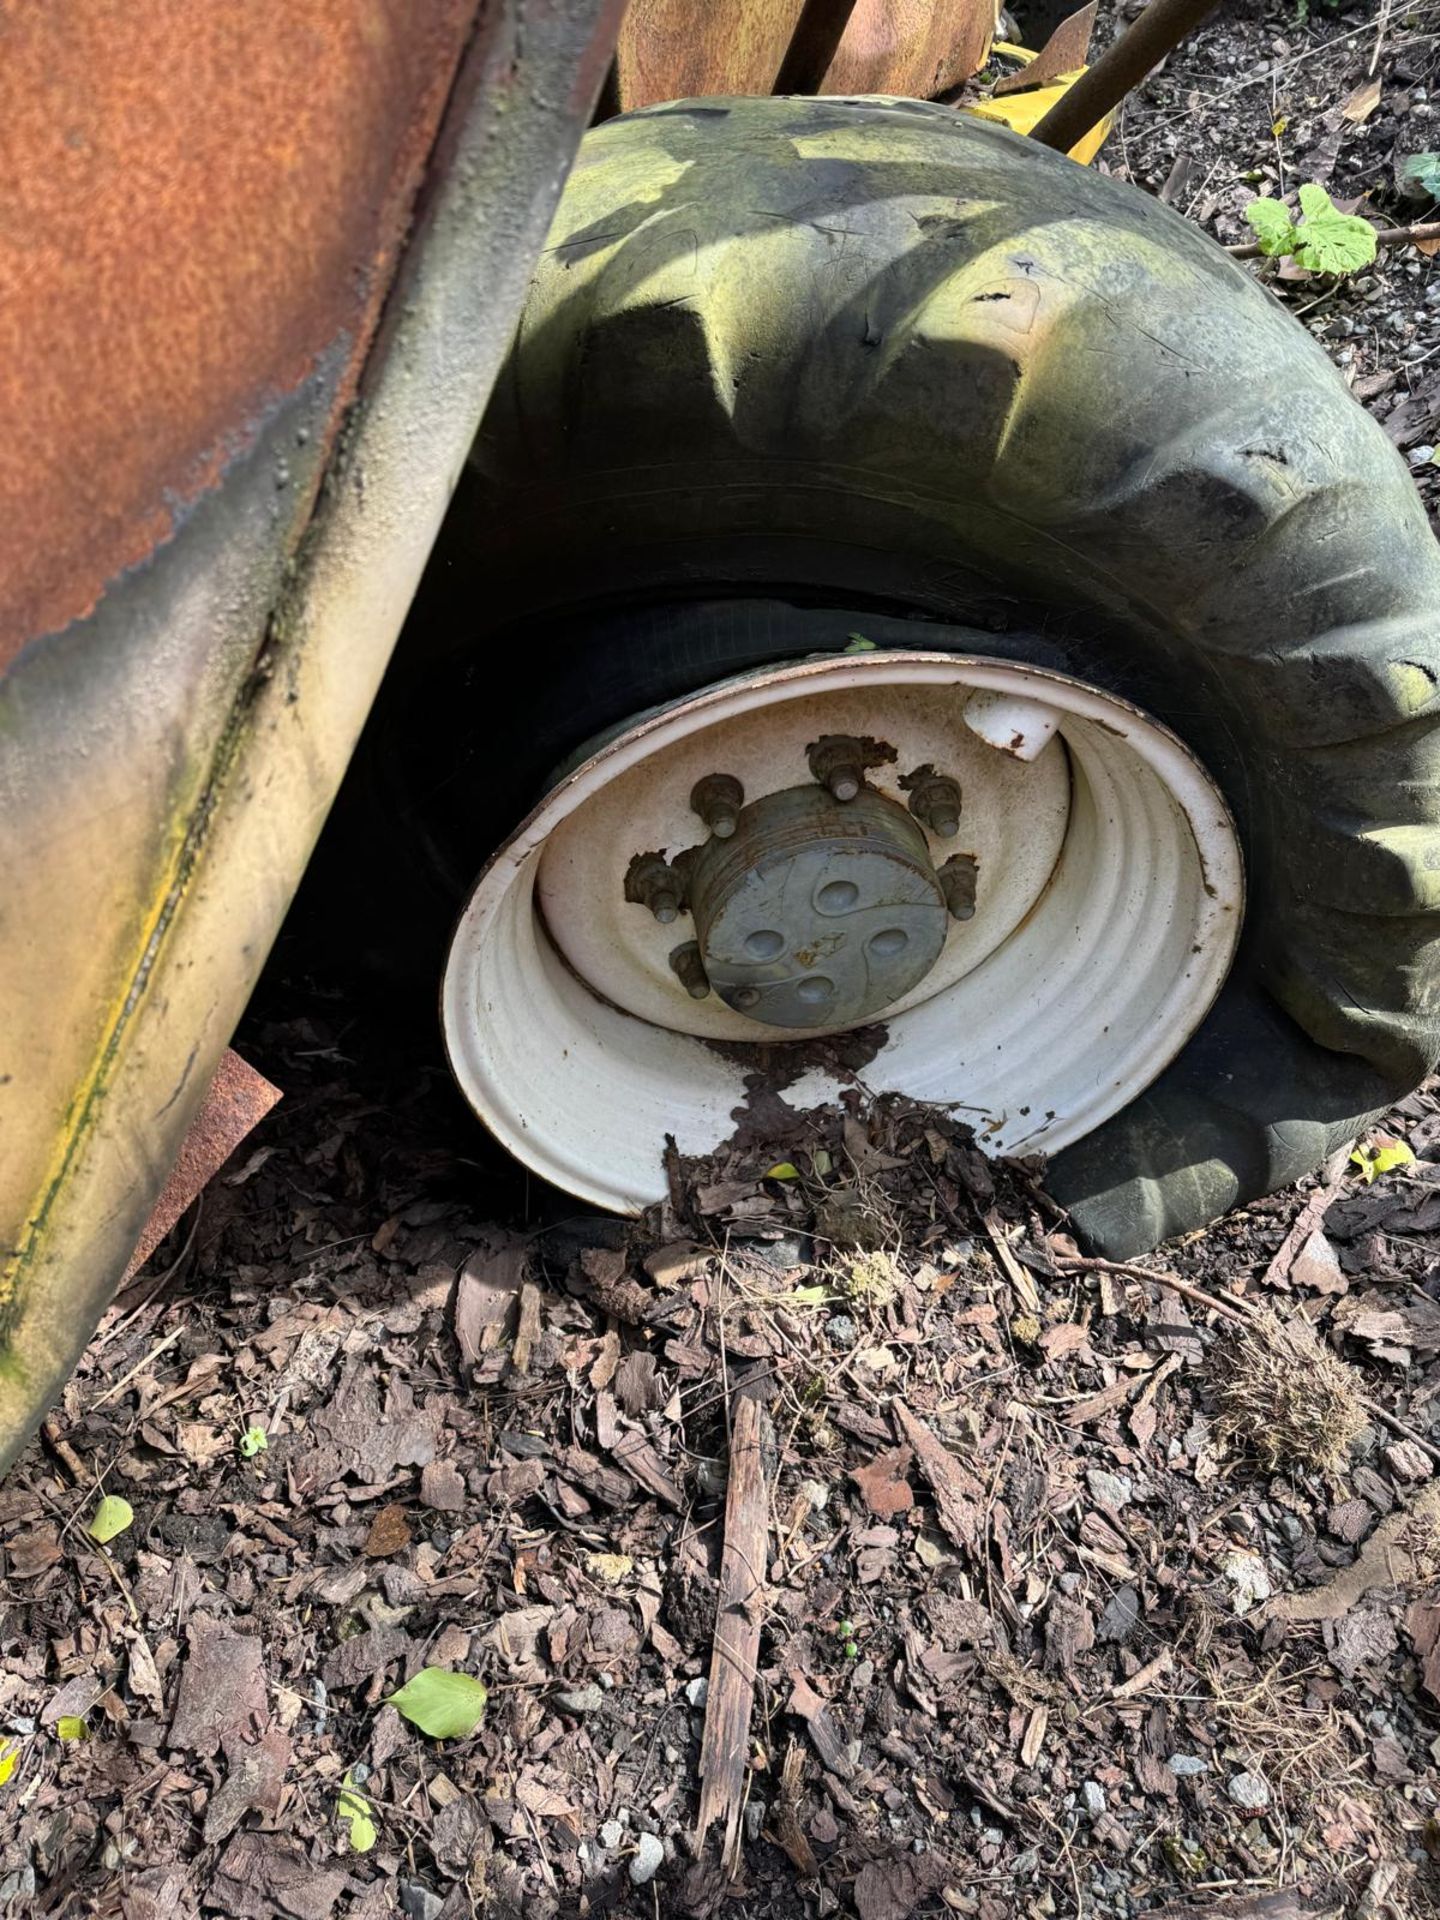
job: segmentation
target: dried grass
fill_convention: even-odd
[[[1354,1371],[1325,1346],[1302,1315],[1284,1323],[1270,1308],[1257,1308],[1215,1348],[1211,1363],[1218,1405],[1216,1431],[1220,1439],[1252,1447],[1270,1472],[1298,1466],[1334,1475],[1346,1464],[1352,1445],[1368,1420]]]
[[[1305,1684],[1314,1670],[1286,1674],[1278,1660],[1265,1669],[1235,1673],[1219,1661],[1207,1662],[1205,1673],[1223,1741],[1242,1752],[1248,1765],[1261,1772],[1278,1792],[1298,1791],[1307,1798],[1318,1788],[1331,1786],[1343,1779],[1353,1758],[1335,1706],[1312,1701]]]

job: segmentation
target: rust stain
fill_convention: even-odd
[[[288,0],[229,0],[218,6],[187,0],[18,0],[0,16],[0,671],[26,642],[90,613],[110,580],[146,557],[248,442],[268,409],[307,378],[327,348],[346,342],[352,382],[374,323],[474,12],[474,0]]]

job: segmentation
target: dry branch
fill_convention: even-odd
[[[741,1822],[748,1777],[748,1744],[760,1640],[767,1540],[767,1501],[762,1456],[765,1414],[755,1397],[742,1393],[735,1405],[732,1428],[723,1553],[700,1763],[701,1791],[696,1836],[699,1842],[716,1820],[725,1823],[721,1858],[732,1874],[739,1866]]]

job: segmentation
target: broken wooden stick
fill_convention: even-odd
[[[722,1863],[732,1875],[739,1869],[741,1821],[748,1786],[748,1746],[760,1640],[765,1579],[768,1511],[762,1453],[766,1416],[757,1399],[742,1392],[733,1412],[723,1551],[699,1770],[702,1784],[696,1831],[697,1844],[715,1822],[723,1820]]]

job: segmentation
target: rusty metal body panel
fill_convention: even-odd
[[[701,9],[693,0],[632,0],[621,31],[617,53],[619,105],[623,111],[674,98],[771,92],[805,0],[713,0]],[[831,94],[878,93],[929,97],[961,82],[983,66],[1000,12],[995,0],[858,0],[820,91]]]
[[[104,0],[55,0],[14,9],[0,30],[0,139],[13,195],[0,234],[0,967],[0,1468],[73,1362],[136,1239],[252,985],[347,761],[480,415],[563,176],[613,48],[619,0],[444,0],[420,10],[396,0],[242,0],[221,10],[162,0],[123,10]]]

